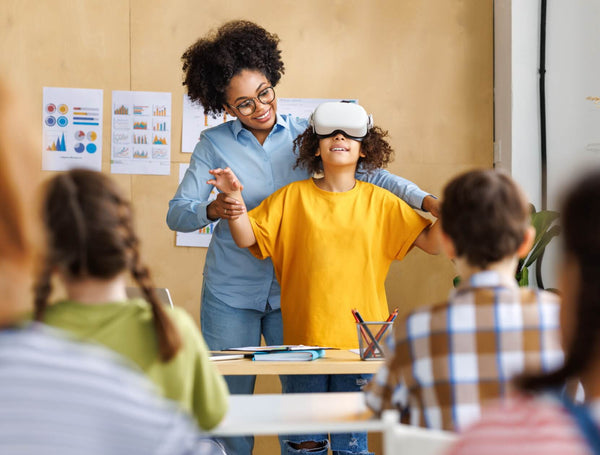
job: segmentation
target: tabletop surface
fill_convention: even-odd
[[[365,431],[382,431],[384,424],[380,419],[375,418],[365,403],[364,394],[360,392],[348,392],[346,393],[316,393],[231,395],[228,413],[220,424],[209,433],[213,435],[220,436],[251,434],[259,435],[278,434]]]
[[[352,351],[344,350],[326,350],[325,357],[310,361],[253,361],[249,359],[223,360],[213,362],[221,374],[226,375],[269,375],[292,374],[368,374],[375,373],[381,366],[384,360],[360,360],[360,356]]]

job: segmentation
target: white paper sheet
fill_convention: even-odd
[[[193,103],[185,93],[183,96],[183,111],[182,130],[181,153],[192,153],[196,145],[199,141],[201,132],[206,129],[236,118],[224,113],[214,117],[211,115],[204,114],[204,107],[199,103]]]
[[[84,168],[101,171],[102,156],[103,90],[99,89],[88,89],[43,87],[43,118],[42,170],[60,171],[75,168]]]
[[[112,91],[112,137],[111,160],[111,173],[121,174],[170,175],[171,113],[171,93],[161,92],[119,91]]]

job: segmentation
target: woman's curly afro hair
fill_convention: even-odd
[[[203,105],[205,113],[217,114],[223,112],[223,106],[226,102],[225,93],[231,79],[245,69],[257,70],[263,73],[272,86],[276,86],[284,72],[284,65],[281,59],[281,52],[278,48],[279,40],[278,36],[270,33],[256,24],[248,21],[238,20],[227,22],[215,31],[200,39],[186,50],[182,57],[184,77],[183,85],[187,86],[188,95],[192,101],[199,102]]]
[[[366,156],[359,158],[358,163],[359,169],[367,172],[386,167],[393,159],[393,150],[387,139],[388,135],[387,131],[375,126],[367,134],[363,139],[361,143],[361,152]],[[307,129],[294,140],[294,150],[297,155],[297,159],[293,168],[303,168],[314,174],[324,171],[321,156],[314,156],[319,147],[319,140],[311,125]]]

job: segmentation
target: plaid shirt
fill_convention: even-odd
[[[376,412],[391,408],[399,409],[405,421],[430,428],[459,430],[480,417],[482,403],[486,400],[503,396],[506,392],[512,377],[524,371],[549,371],[559,366],[563,359],[559,336],[559,301],[556,295],[544,291],[518,287],[516,281],[508,280],[495,272],[487,271],[473,275],[468,282],[452,292],[448,302],[436,306],[417,309],[395,325],[395,337],[389,336],[386,341],[390,353],[384,365],[366,388],[367,404]]]

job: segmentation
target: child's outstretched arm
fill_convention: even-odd
[[[256,240],[244,203],[241,192],[243,187],[231,169],[228,167],[224,169],[219,168],[208,171],[214,178],[207,181],[207,184],[213,185],[220,191],[229,197],[234,199],[241,203],[244,210],[240,216],[229,218],[228,221],[232,237],[239,248],[247,248],[255,244]]]
[[[433,224],[424,229],[415,240],[414,245],[418,247],[427,253],[435,255],[439,254],[441,250],[441,227],[440,222],[436,220]]]

